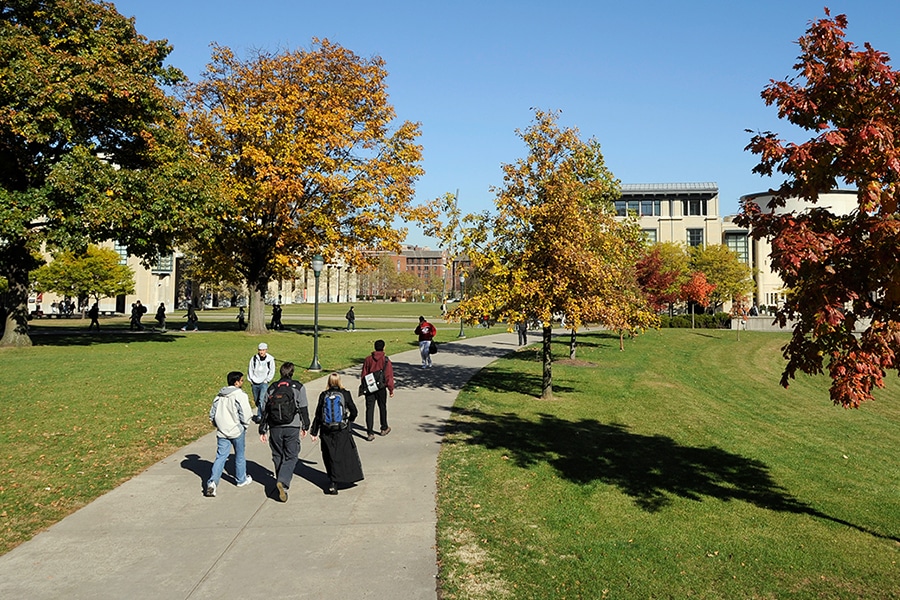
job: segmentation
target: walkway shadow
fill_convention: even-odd
[[[494,415],[475,410],[451,408],[454,419],[439,426],[448,432],[461,434],[458,442],[504,451],[516,465],[526,470],[539,463],[551,464],[561,477],[576,484],[601,483],[614,486],[633,499],[636,505],[647,512],[656,513],[670,505],[675,497],[698,501],[708,498],[742,501],[769,510],[808,515],[842,524],[879,538],[900,541],[899,537],[874,531],[825,514],[794,497],[773,479],[766,464],[716,447],[690,447],[662,435],[651,436],[631,432],[622,424],[606,424],[590,419],[569,422],[551,414],[540,414],[538,422],[527,421],[512,413]]]

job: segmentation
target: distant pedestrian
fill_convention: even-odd
[[[131,329],[142,331],[144,327],[141,322],[142,317],[147,311],[146,305],[144,307],[139,299],[136,302],[132,304],[131,315]]]
[[[246,472],[245,443],[247,430],[250,420],[251,410],[246,393],[241,389],[243,385],[243,374],[234,370],[227,375],[227,386],[220,389],[212,404],[209,414],[210,420],[217,431],[217,451],[210,478],[207,482],[204,494],[209,497],[214,497],[229,454],[233,447],[235,455],[235,481],[238,487],[243,487],[251,483],[252,479]]]
[[[243,306],[239,308],[239,311],[237,317],[239,330],[244,330],[246,327],[245,314],[245,310]]]
[[[266,343],[259,343],[257,352],[251,358],[249,362],[247,377],[251,384],[251,393],[254,403],[257,408],[257,412],[254,421],[258,423],[262,415],[262,408],[269,385],[274,377],[276,370],[274,357],[268,353],[268,347]]]
[[[350,424],[356,419],[358,412],[350,392],[342,387],[339,374],[333,372],[327,379],[327,389],[320,394],[310,432],[314,443],[321,434],[321,453],[330,484],[324,493],[331,495],[338,495],[336,483],[350,484],[364,479],[363,473],[356,444],[350,429]]]
[[[355,315],[354,308],[352,305],[349,310],[346,314],[345,317],[347,321],[347,331],[355,331]]]
[[[286,502],[294,470],[298,460],[300,448],[300,438],[305,437],[310,426],[306,392],[301,383],[293,380],[294,364],[286,361],[280,368],[281,379],[269,386],[264,402],[262,417],[259,427],[260,440],[264,443],[268,443],[271,451],[276,479],[276,490],[278,498],[281,502]]]
[[[198,331],[198,322],[199,320],[195,310],[193,304],[189,304],[187,308],[186,318],[187,322],[185,326],[180,329],[183,331],[189,330],[194,331]]]
[[[414,332],[418,337],[420,353],[422,361],[422,368],[432,367],[431,348],[431,343],[436,333],[436,328],[426,320],[424,316],[419,316],[419,323]]]
[[[277,303],[273,305],[272,311],[272,315],[271,326],[273,330],[283,330],[282,317],[282,308],[280,304]]]
[[[392,363],[384,352],[385,344],[384,340],[377,340],[374,344],[374,350],[364,361],[361,374],[361,391],[365,394],[366,412],[366,423],[367,441],[374,441],[374,414],[376,402],[378,406],[380,422],[380,436],[386,436],[391,430],[388,424],[387,409],[387,401],[388,395],[392,398],[394,394],[394,379]]]
[[[89,326],[89,332],[92,328],[95,324],[98,332],[100,330],[99,319],[98,321],[99,313],[99,309],[98,302],[95,302],[92,306],[88,311],[88,316],[91,320]]]
[[[523,346],[527,345],[527,332],[528,328],[526,319],[524,318],[517,323],[516,328],[518,335],[518,345]]]
[[[155,319],[158,323],[160,331],[165,333],[166,329],[166,311],[164,303],[160,303],[160,304],[156,312]]]

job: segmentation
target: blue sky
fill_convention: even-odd
[[[755,2],[603,0],[507,1],[346,1],[266,0],[122,0],[113,3],[123,15],[135,17],[138,31],[151,39],[166,39],[175,47],[168,61],[196,81],[209,60],[211,42],[231,47],[241,57],[251,48],[270,50],[308,48],[313,37],[327,38],[362,56],[380,55],[386,62],[390,97],[400,120],[421,122],[425,175],[417,182],[416,201],[423,202],[458,190],[461,211],[474,212],[491,208],[494,197],[490,187],[502,185],[501,165],[522,157],[526,151],[515,131],[531,124],[533,107],[561,111],[560,123],[600,142],[608,166],[623,183],[717,182],[722,214],[735,214],[740,196],[779,184],[751,173],[756,157],[743,150],[752,135],[744,130],[773,130],[790,139],[801,141],[758,96],[771,79],[790,78],[799,50],[796,43],[811,20],[824,17],[824,6],[849,17],[848,38],[861,47],[864,41],[900,60],[900,3],[888,0],[759,0]],[[433,243],[412,229],[407,242],[423,244]]]

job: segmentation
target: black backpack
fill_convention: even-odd
[[[322,417],[323,427],[330,430],[336,430],[344,428],[347,423],[345,419],[346,414],[345,407],[345,399],[341,390],[330,390],[325,393],[323,401],[323,406]]]
[[[292,382],[288,381],[278,381],[267,398],[265,409],[267,414],[267,420],[270,425],[278,426],[287,425],[291,423],[297,413],[297,409]]]

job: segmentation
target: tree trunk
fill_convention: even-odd
[[[695,313],[693,307],[691,307],[691,321],[692,325],[691,328],[694,329],[695,323]]]
[[[552,350],[551,346],[552,336],[552,327],[546,326],[543,329],[543,365],[542,388],[541,398],[545,400],[553,400],[552,383]]]
[[[576,350],[577,346],[576,337],[576,332],[574,328],[571,331],[570,343],[569,352],[569,356],[570,360],[574,360],[576,356]]]
[[[265,322],[265,308],[264,297],[261,289],[265,289],[265,283],[261,288],[257,286],[248,285],[249,291],[249,304],[247,330],[248,334],[263,334],[267,333],[267,328]]]
[[[619,332],[620,350],[620,351],[624,351],[624,330],[620,330]]]
[[[29,272],[39,265],[38,261],[34,258],[25,246],[24,240],[18,240],[7,246],[5,261],[9,268],[5,274],[9,288],[7,294],[9,303],[3,336],[0,340],[0,347],[27,347],[33,345],[28,333],[28,304]]]

